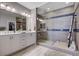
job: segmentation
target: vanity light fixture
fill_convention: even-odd
[[[7,6],[6,10],[11,10],[11,7],[9,6]]]
[[[30,17],[31,15],[28,14],[24,12],[25,13],[20,13],[24,16]]]
[[[25,12],[23,13],[21,14],[25,16],[29,15]]]
[[[25,16],[25,13],[20,13],[24,16]]]
[[[12,8],[12,12],[15,12],[16,11],[15,8]]]
[[[2,2],[0,5],[1,8],[5,9],[6,7]]]
[[[28,15],[28,17],[31,17],[31,15]]]
[[[51,8],[47,8],[47,11],[51,10],[49,9]]]
[[[27,16],[28,16],[28,14],[24,14]]]
[[[11,8],[11,7],[6,5],[2,3],[0,5],[1,8],[12,12],[15,12],[17,10],[15,8]],[[32,16],[24,12],[22,13],[21,14],[21,15],[29,17]]]

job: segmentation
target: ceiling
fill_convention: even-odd
[[[38,14],[42,15],[48,12],[52,11],[66,7],[71,6],[75,3],[72,2],[68,3],[64,2],[49,2],[45,4],[38,8]]]
[[[39,8],[38,9],[38,13],[39,15],[43,15],[48,12],[51,11],[59,9],[70,6],[74,5],[74,3],[72,2],[67,3],[65,2],[17,2],[20,4],[29,9]],[[49,8],[49,9],[48,10],[48,8]]]
[[[17,2],[20,4],[29,9],[33,9],[41,6],[47,3],[48,2]]]

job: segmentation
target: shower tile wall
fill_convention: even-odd
[[[71,25],[72,16],[67,16],[65,17],[54,18],[48,19],[45,20],[47,28],[48,28],[48,36],[49,40],[56,40],[65,41],[65,43],[68,39],[68,36],[69,32],[68,31]],[[73,7],[67,7],[69,8],[64,8],[64,9],[52,12],[48,14],[46,14],[46,17],[52,17],[60,15],[69,14],[73,12]],[[63,30],[65,31],[62,31]]]
[[[76,25],[77,29],[76,36],[76,40],[78,47],[78,51],[79,49],[79,5],[78,8],[76,12],[76,16],[77,14],[76,19]]]

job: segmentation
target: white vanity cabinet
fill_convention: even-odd
[[[21,48],[18,46],[20,46],[19,44],[19,40],[18,36],[20,35],[1,35],[0,38],[0,55],[7,55],[12,53],[15,52]]]
[[[19,44],[20,40],[19,35],[15,34],[16,35],[12,34],[14,35],[8,35],[10,40],[11,50],[11,52],[15,52],[20,49],[20,44],[19,46],[20,42]]]
[[[10,53],[11,51],[11,43],[9,37],[6,35],[1,35],[0,38],[0,55],[6,55]]]
[[[30,33],[28,33],[26,34],[27,46],[31,45],[31,39],[30,41],[31,36]],[[28,35],[27,36],[27,34],[28,34]]]
[[[19,45],[20,43],[20,48],[23,48],[27,47],[27,40],[26,36],[27,36],[25,32],[24,34],[20,34],[20,40]]]
[[[31,45],[35,43],[36,43],[36,35],[35,37],[36,33],[28,33],[27,37],[26,35],[27,41],[27,45]]]
[[[31,42],[32,44],[36,42],[36,33],[32,33]]]
[[[23,48],[33,44],[36,43],[36,39],[35,36],[36,38],[35,33],[24,33],[26,34],[21,34],[20,39],[20,47],[22,47]]]
[[[36,38],[35,33],[24,33],[22,34],[18,34],[4,35],[0,35],[0,55],[8,55],[22,49],[26,47],[36,43]]]

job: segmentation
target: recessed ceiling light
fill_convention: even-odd
[[[1,5],[0,3],[1,8],[5,8],[6,6],[5,5],[1,3]]]
[[[31,15],[28,14],[24,12],[25,13],[20,13],[24,16],[30,17]]]
[[[28,16],[28,14],[24,14],[27,16]]]
[[[16,11],[15,8],[12,8],[12,12],[15,12]]]
[[[7,10],[11,10],[11,7],[9,6],[7,6]]]
[[[47,11],[51,10],[49,9],[51,8],[47,8]]]
[[[69,4],[69,2],[66,2],[66,4]]]
[[[22,13],[22,15],[25,15],[25,13]]]
[[[46,8],[49,10],[51,8]]]
[[[28,15],[29,18],[31,15]]]

